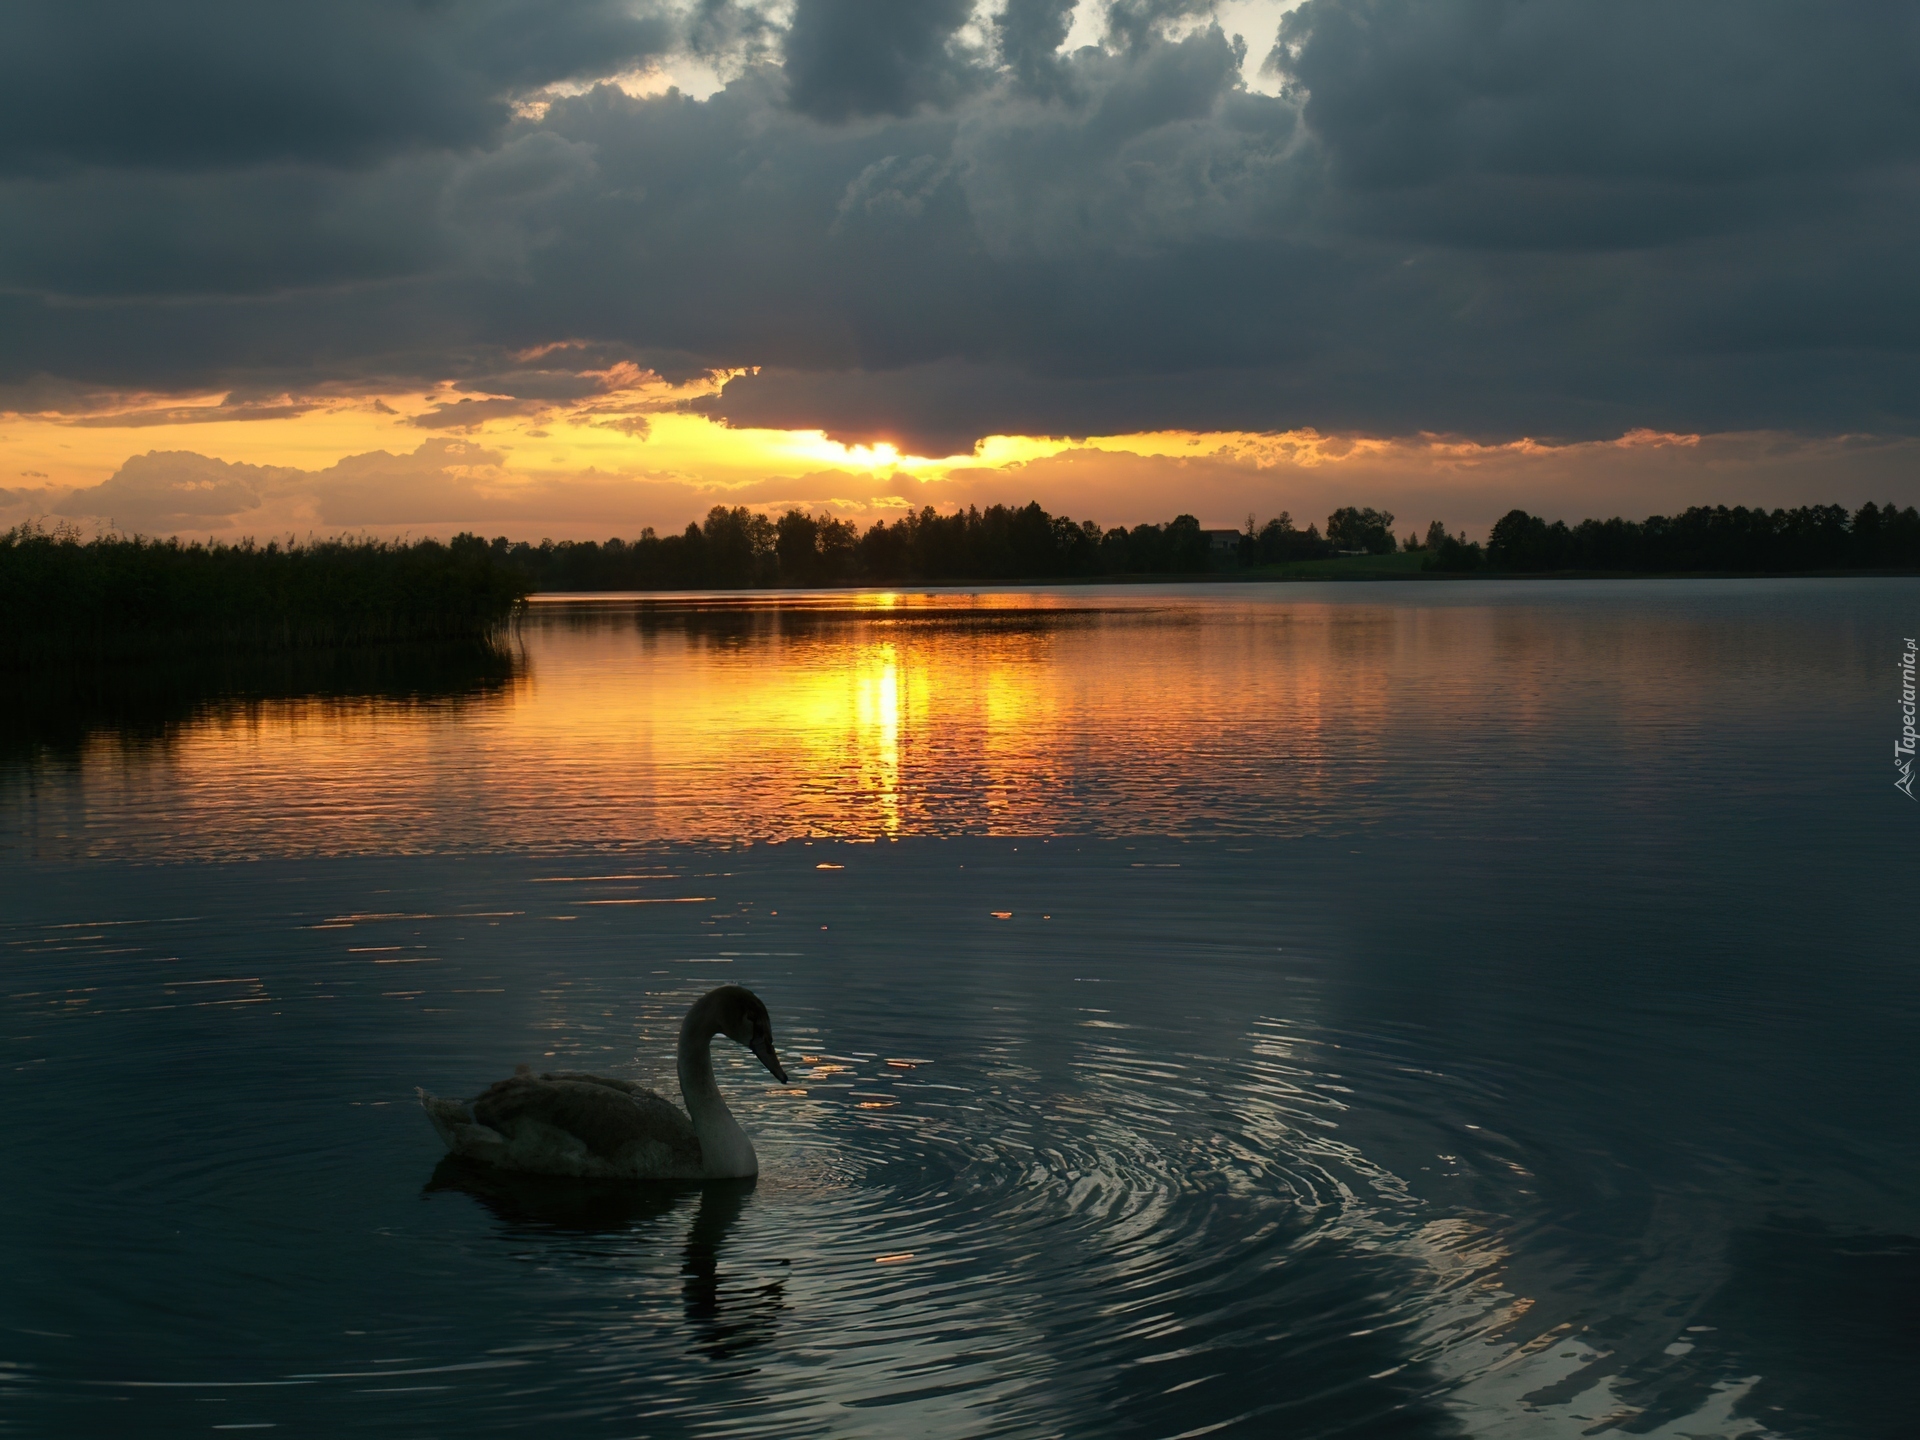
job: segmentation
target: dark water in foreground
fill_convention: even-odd
[[[981,599],[539,608],[517,662],[215,679],[142,701],[142,680],[38,696],[0,731],[0,935],[9,1136],[0,1215],[0,1430],[26,1435],[180,1435],[272,1426],[285,1433],[812,1436],[1587,1435],[1888,1437],[1912,1433],[1920,1319],[1920,1163],[1911,874],[1920,810],[1892,788],[1899,645],[1920,623],[1920,584],[1866,580],[1057,591]],[[689,999],[723,979],[751,984],[770,1004],[791,1087],[716,1041],[721,1080],[762,1156],[758,1184],[629,1191],[504,1182],[444,1166],[411,1087],[468,1094],[521,1060],[671,1082],[671,1043]]]

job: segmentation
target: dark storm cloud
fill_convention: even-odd
[[[1059,53],[1070,28],[1076,0],[1007,0],[1003,10],[994,19],[995,39],[1001,56],[1019,89],[1049,99],[1061,91],[1067,73]]]
[[[782,33],[778,24],[762,6],[737,0],[694,0],[684,22],[688,52],[703,59],[741,62],[766,58],[777,50]]]
[[[1439,6],[1417,0],[1310,0],[1286,17],[1267,65],[1302,88],[1306,121],[1322,147],[1350,217],[1367,229],[1447,244],[1610,250],[1718,230],[1748,230],[1784,213],[1833,212],[1886,168],[1905,169],[1920,158],[1920,10],[1905,0],[1863,0],[1813,8],[1787,0],[1694,0],[1690,3],[1485,0]]]
[[[1170,377],[1149,374],[1037,375],[1003,367],[951,360],[881,371],[852,373],[770,370],[732,380],[721,396],[692,403],[695,410],[726,417],[735,424],[773,428],[819,428],[845,443],[891,443],[906,451],[936,457],[967,453],[982,433],[982,416],[989,417],[992,432],[1081,438],[1141,428],[1120,418],[1130,411],[1143,417],[1178,413],[1182,427],[1205,430],[1248,428],[1248,415],[1270,416],[1275,427],[1310,424],[1267,376],[1240,371],[1200,371]]]
[[[1210,15],[1215,7],[1207,0],[1109,0],[1107,7],[1107,27],[1109,38],[1128,50],[1138,50],[1152,43],[1168,22]]]
[[[46,0],[9,6],[0,58],[0,171],[41,172],[77,165],[207,167],[262,161],[313,160],[354,163],[413,146],[463,147],[484,142],[506,122],[510,93],[576,77],[601,77],[665,51],[674,32],[666,17],[622,0],[336,0],[299,4],[258,0]]]
[[[1437,5],[1417,0],[1309,0],[1284,18],[1269,64],[1307,88],[1307,117],[1351,178],[1370,187],[1418,184],[1446,174],[1490,173],[1652,178],[1713,184],[1836,165],[1849,169],[1889,158],[1911,158],[1920,93],[1913,64],[1920,41],[1920,12],[1904,0],[1852,0],[1814,10],[1793,0],[1696,0],[1681,6],[1650,0],[1481,0]]]
[[[380,61],[433,72],[383,110],[320,42],[284,89],[323,94],[361,130],[278,111],[261,138],[212,139],[202,120],[143,130],[109,105],[83,123],[41,89],[27,172],[0,185],[0,387],[209,387],[242,381],[253,395],[457,379],[516,400],[559,395],[612,354],[671,374],[754,365],[709,407],[741,422],[811,425],[948,452],[985,432],[1082,433],[1165,426],[1605,435],[1631,428],[1910,431],[1920,427],[1920,282],[1909,255],[1920,209],[1920,17],[1911,3],[1808,5],[1706,0],[1682,6],[1566,0],[1310,0],[1284,21],[1270,59],[1288,86],[1277,98],[1244,87],[1244,46],[1177,0],[1126,0],[1105,10],[1107,44],[1063,53],[1064,0],[1020,0],[974,16],[956,0],[801,0],[781,35],[769,7],[705,0],[662,21],[589,4],[524,8],[382,7]],[[595,89],[503,123],[506,101],[540,83],[642,55],[669,28],[683,47],[745,67],[711,100]],[[242,43],[186,6],[171,51],[198,94],[233,95]],[[519,53],[504,40],[537,13],[557,18]],[[512,357],[563,340],[587,347],[526,364]],[[86,92],[94,72],[73,61],[63,82]]]
[[[783,48],[791,104],[801,112],[829,121],[869,115],[904,115],[925,104],[951,101],[964,91],[978,70],[969,57],[955,50],[955,35],[971,16],[974,0],[797,0]]]

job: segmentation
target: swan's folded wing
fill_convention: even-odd
[[[653,1095],[652,1091],[629,1081],[582,1072],[545,1072],[539,1078],[544,1081],[574,1081],[588,1083],[610,1088],[628,1096]]]
[[[699,1142],[688,1121],[675,1108],[648,1090],[631,1095],[588,1077],[547,1080],[518,1076],[495,1084],[471,1102],[471,1112],[477,1122],[507,1135],[524,1122],[544,1125],[576,1137],[592,1154],[611,1161],[626,1147],[636,1142],[666,1145],[676,1162],[698,1168],[701,1156]]]

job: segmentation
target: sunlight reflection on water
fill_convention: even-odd
[[[977,834],[1297,835],[1343,833],[1381,824],[1435,831],[1489,823],[1516,829],[1600,770],[1646,802],[1722,784],[1741,761],[1709,739],[1818,705],[1794,668],[1811,643],[1840,643],[1829,663],[1860,663],[1819,609],[1776,615],[1775,592],[1760,588],[1675,608],[1655,584],[1519,604],[1521,586],[1347,586],[1328,598],[1219,587],[1194,595],[1088,592],[888,598],[898,605],[734,600],[550,602],[536,605],[520,632],[524,655],[512,682],[428,703],[303,697],[208,709],[173,731],[161,755],[127,765],[111,732],[83,743],[77,767],[12,777],[14,835],[40,854],[139,854],[161,833],[172,857],[601,848],[679,841]]]
[[[58,1434],[198,1434],[217,1424],[414,1433],[1103,1435],[1884,1434],[1898,1405],[1920,1175],[1881,1117],[1915,1098],[1908,1051],[1920,997],[1888,966],[1905,922],[1872,867],[1911,837],[1865,757],[1885,738],[1881,643],[1920,589],[1891,581],[1712,586],[1406,586],[664,601],[541,604],[514,665],[175,696],[128,724],[124,697],[14,729],[0,758],[0,920],[17,1179],[0,1190],[0,1423]],[[443,1165],[411,1087],[468,1094],[518,1060],[671,1084],[671,1044],[689,999],[725,978],[766,996],[793,1082],[779,1087],[725,1044],[715,1061],[764,1165],[757,1185],[585,1192]]]

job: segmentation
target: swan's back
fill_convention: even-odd
[[[512,1170],[600,1178],[696,1178],[703,1173],[701,1144],[686,1116],[655,1092],[624,1081],[566,1071],[535,1076],[523,1070],[465,1103],[443,1100],[421,1093],[422,1105],[452,1153]]]

